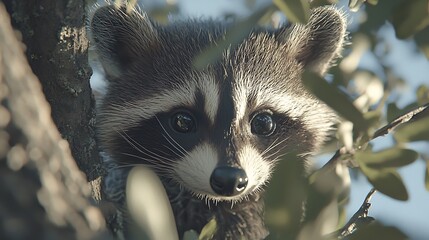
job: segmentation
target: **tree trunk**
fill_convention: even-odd
[[[17,40],[17,33],[12,30],[11,22],[4,6],[0,1],[0,239],[108,239],[105,229],[105,221],[98,208],[91,205],[90,197],[91,191],[87,183],[87,178],[93,182],[92,186],[97,186],[102,172],[98,170],[99,160],[94,139],[94,106],[88,80],[91,72],[87,62],[87,42],[84,23],[84,1],[17,1],[5,1],[16,28],[21,30],[31,68],[29,66],[23,51],[25,46]],[[61,137],[54,123],[58,125],[62,135],[70,144]],[[86,173],[87,177],[81,172],[77,166]],[[40,80],[33,74],[32,68]],[[52,111],[45,97],[51,105]],[[76,163],[71,154],[75,157]]]
[[[85,172],[89,181],[96,180],[100,174],[100,168],[94,130],[95,120],[94,101],[89,84],[89,79],[92,73],[88,63],[88,40],[86,34],[85,18],[85,0],[35,0],[29,1],[13,0],[5,2],[8,10],[12,17],[12,25],[22,33],[23,42],[26,46],[26,54],[31,68],[42,84],[43,91],[52,109],[52,117],[62,136],[69,142],[72,153],[80,169]]]

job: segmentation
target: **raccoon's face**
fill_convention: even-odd
[[[345,32],[345,22],[340,13],[332,8],[319,8],[313,11],[308,25],[294,25],[273,30],[256,29],[240,44],[227,50],[221,59],[202,70],[196,70],[192,64],[195,57],[202,51],[225,35],[226,27],[217,22],[181,22],[166,26],[158,26],[136,11],[127,13],[110,5],[95,11],[91,26],[94,40],[109,83],[108,91],[102,102],[98,116],[98,133],[102,148],[121,164],[144,164],[150,166],[165,178],[174,180],[195,195],[212,200],[239,200],[251,193],[257,192],[268,180],[275,164],[284,154],[292,152],[301,156],[314,152],[325,139],[335,117],[329,109],[306,91],[299,80],[304,67],[322,75],[341,49]]]

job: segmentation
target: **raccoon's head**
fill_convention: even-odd
[[[307,92],[302,85],[300,78],[304,69],[309,69],[321,75],[325,73],[342,48],[346,24],[341,12],[330,7],[313,9],[309,24],[284,26],[277,29],[256,29],[238,45],[226,50],[221,59],[202,70],[196,70],[192,63],[195,57],[208,47],[224,38],[228,26],[214,21],[195,21],[177,22],[167,26],[160,26],[149,20],[147,16],[136,10],[128,12],[108,5],[97,10],[92,19],[91,28],[96,47],[108,81],[108,90],[99,110],[98,119],[98,130],[101,147],[118,162],[125,165],[142,164],[149,165],[162,176],[175,181],[195,195],[212,200],[239,200],[248,195],[257,192],[269,179],[276,161],[285,154],[292,152],[302,156],[313,153],[323,143],[335,119],[335,114],[324,104]]]

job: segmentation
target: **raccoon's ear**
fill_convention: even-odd
[[[285,43],[288,50],[295,58],[299,62],[307,69],[309,69],[321,75],[325,74],[328,69],[334,60],[339,56],[343,46],[346,33],[346,20],[344,14],[339,10],[332,7],[319,7],[312,10],[309,22],[305,25],[297,24],[279,29],[279,38]]]
[[[109,5],[98,9],[94,12],[91,22],[90,29],[100,60],[107,75],[111,77],[119,77],[126,68],[133,64],[136,59],[142,56],[150,57],[152,51],[156,49],[159,44],[158,35],[156,30],[153,24],[145,14],[136,9],[129,10],[122,6]]]

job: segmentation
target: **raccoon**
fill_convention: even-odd
[[[213,239],[262,239],[269,235],[263,220],[264,208],[263,189],[269,180],[277,161],[285,154],[292,152],[298,156],[304,166],[312,154],[319,149],[329,134],[336,119],[335,113],[308,92],[301,83],[301,75],[306,68],[320,75],[324,75],[342,50],[346,31],[346,22],[342,12],[332,7],[313,8],[308,24],[285,25],[275,29],[256,27],[239,43],[224,50],[221,58],[202,69],[194,69],[193,60],[204,50],[224,39],[230,25],[221,21],[209,20],[197,20],[177,21],[165,26],[154,22],[144,13],[136,9],[127,12],[125,7],[105,6],[95,11],[90,26],[94,43],[108,83],[107,91],[98,109],[97,126],[99,144],[106,157],[105,165],[108,173],[104,183],[104,191],[108,199],[122,207],[125,203],[125,186],[128,173],[133,166],[144,165],[151,167],[161,179],[168,194],[175,217],[179,237],[190,228],[198,232],[214,217],[217,223],[217,229]]]

